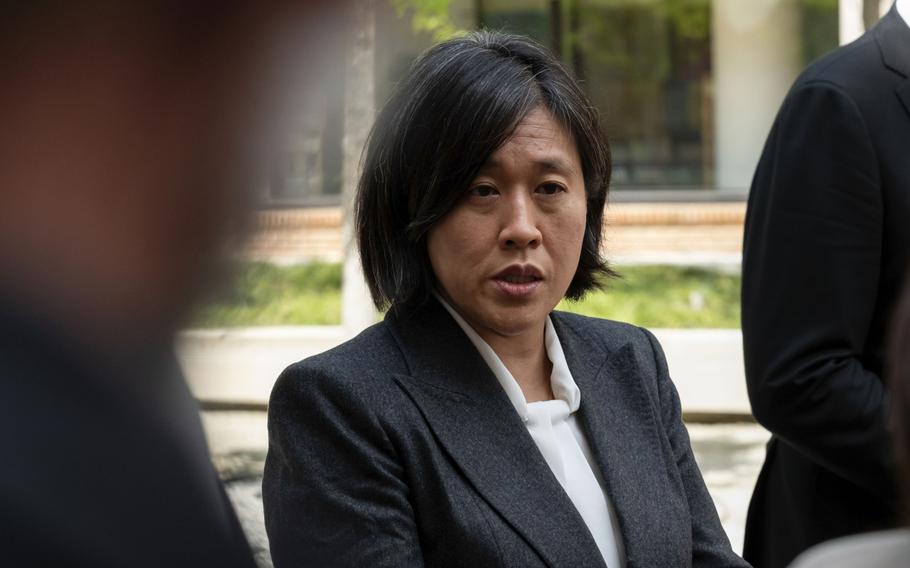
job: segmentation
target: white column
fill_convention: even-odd
[[[839,0],[838,8],[839,24],[839,40],[841,45],[851,42],[859,37],[864,33],[863,10],[863,0]]]
[[[782,100],[798,73],[801,65],[798,0],[719,0],[712,3],[712,62],[714,86],[716,184],[721,189],[748,190],[764,143]]]

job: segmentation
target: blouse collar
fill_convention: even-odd
[[[528,404],[518,383],[497,354],[442,296],[436,293],[437,298],[467,336],[498,380],[510,401],[523,421],[528,422]],[[545,346],[548,358],[552,364],[551,387],[555,398],[563,401],[568,405],[570,414],[576,412],[580,406],[581,395],[568,366],[563,349],[549,315],[545,322]]]

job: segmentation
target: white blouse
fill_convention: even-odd
[[[594,459],[588,442],[576,419],[575,413],[581,405],[581,394],[571,374],[562,348],[550,318],[546,319],[545,342],[547,354],[552,365],[551,386],[555,400],[527,403],[520,386],[495,352],[445,300],[437,296],[442,304],[452,316],[477,349],[498,380],[554,475],[577,509],[593,537],[608,568],[622,568],[627,565],[617,516],[605,488],[601,472]]]

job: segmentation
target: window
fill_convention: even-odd
[[[601,112],[614,155],[613,188],[633,192],[652,189],[720,190],[744,197],[775,114],[789,86],[808,62],[838,46],[838,0],[447,0],[452,23],[463,29],[490,28],[528,35],[552,49],[581,81],[584,89]],[[273,205],[301,205],[338,203],[341,183],[345,96],[344,53],[332,53],[330,67],[338,71],[319,86],[323,96],[321,109],[300,121],[267,190],[266,202]],[[398,15],[389,0],[377,0],[375,31],[376,107],[380,107],[413,60],[433,43],[430,33],[413,31],[409,14]]]
[[[718,188],[745,191],[777,108],[796,75],[809,61],[838,46],[837,0],[485,0],[476,2],[478,25],[530,35],[551,48],[571,68],[600,112],[614,153],[614,187],[619,189]]]

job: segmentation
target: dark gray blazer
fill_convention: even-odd
[[[290,366],[280,377],[272,394],[269,411],[269,448],[263,485],[266,526],[276,567],[306,566],[601,567],[605,565],[590,532],[549,468],[494,375],[450,315],[434,300],[432,305],[407,318],[390,315],[354,339],[330,351]],[[629,567],[748,566],[732,552],[692,454],[687,433],[681,421],[679,401],[660,348],[648,331],[625,324],[554,312],[553,321],[582,396],[579,416],[617,511]]]

